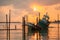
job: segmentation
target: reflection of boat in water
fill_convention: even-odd
[[[49,21],[49,16],[47,14],[43,16],[42,20],[39,20],[39,21],[36,25],[32,23],[31,23],[26,24],[28,25],[28,35],[32,35],[36,32],[38,31],[42,37],[44,39],[42,40],[47,40],[48,34]]]
[[[42,39],[44,40],[48,40],[48,34],[49,22],[49,16],[47,14],[43,16],[45,17],[41,18],[43,19],[39,21],[37,25],[42,28],[41,29],[40,32],[39,30],[41,37],[42,35]]]

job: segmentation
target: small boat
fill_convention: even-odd
[[[28,29],[28,35],[32,35],[36,32],[38,31],[39,32],[41,36],[47,36],[48,34],[48,29],[50,22],[49,21],[49,17],[46,13],[46,16],[45,14],[41,20],[39,20],[39,21],[36,25],[32,23],[27,23]]]

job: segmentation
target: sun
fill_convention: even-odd
[[[35,15],[38,16],[40,12],[40,18],[42,19],[43,16],[46,12],[45,7],[41,5],[36,3],[32,3],[31,5],[30,3],[30,7],[29,5],[30,9],[33,9],[31,11],[33,15],[37,14]]]
[[[41,12],[45,12],[45,8],[42,6],[38,4],[34,3],[30,5],[30,8],[34,11]]]
[[[37,8],[35,7],[32,9],[35,11],[37,11]]]

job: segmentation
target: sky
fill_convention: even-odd
[[[29,18],[28,19],[33,22],[37,21],[35,20],[37,15],[38,15],[39,11],[41,15],[41,19],[45,13],[46,15],[46,11],[47,12],[50,18],[50,22],[51,21],[57,20],[57,15],[60,15],[60,0],[0,0],[0,22],[5,21],[6,21],[5,17],[7,17],[4,15],[8,14],[7,15],[9,14],[9,10],[11,10],[11,21],[22,21],[22,17],[26,15],[28,15]],[[36,11],[33,10],[35,7]],[[19,26],[18,25],[18,27],[19,27]],[[55,27],[55,26],[54,25],[54,27]]]
[[[33,19],[36,15],[37,17],[37,15],[40,11],[41,17],[42,18],[45,13],[46,15],[46,11],[47,12],[50,18],[50,22],[51,21],[57,20],[57,14],[59,14],[60,16],[60,0],[0,0],[0,21],[3,21],[4,21],[5,15],[9,13],[9,10],[11,10],[11,18],[12,16],[11,20],[18,21],[16,20],[20,21],[22,21],[18,19],[20,19],[25,15],[27,15],[31,17],[31,19],[35,20]],[[32,10],[34,9],[35,6],[37,9],[37,11]],[[16,19],[15,20],[15,18],[16,18]],[[30,19],[30,18],[29,17],[29,19]],[[3,19],[4,20],[2,20],[2,19]]]

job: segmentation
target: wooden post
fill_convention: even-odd
[[[15,29],[16,31],[17,27],[15,24]]]
[[[39,30],[37,33],[37,40],[41,40]],[[36,19],[36,23],[37,25],[40,19],[38,21],[38,16]],[[40,13],[39,16],[40,18]]]
[[[8,17],[6,13],[6,21],[7,33],[7,40],[9,39],[8,36]]]
[[[25,15],[26,21],[26,25],[28,22],[28,17],[29,16]],[[29,40],[28,33],[28,31],[27,31],[26,38],[27,36],[27,40]],[[27,30],[28,30],[28,27],[27,25]]]
[[[11,14],[11,10],[9,10],[9,40],[10,40],[10,26],[11,18],[10,20]]]
[[[39,22],[40,20],[40,12],[39,14]]]
[[[23,17],[22,21],[22,25],[23,29],[22,27],[23,35],[22,33],[23,37],[22,36],[23,39],[21,40],[26,40],[25,35],[25,17]]]
[[[59,13],[58,15],[58,40],[59,40]]]

